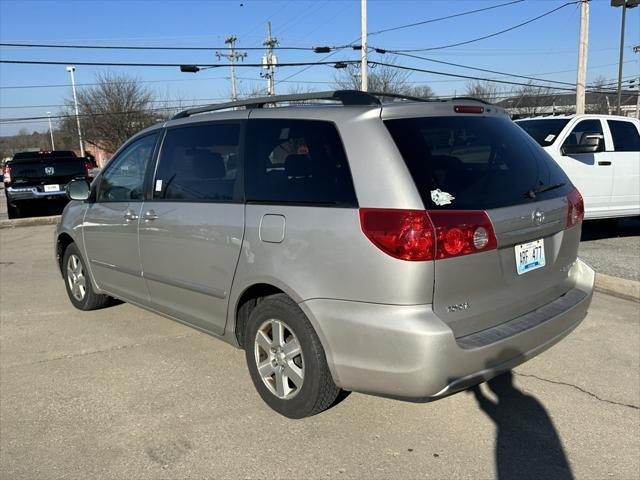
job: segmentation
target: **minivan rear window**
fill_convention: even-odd
[[[427,209],[492,209],[563,196],[571,190],[571,183],[561,169],[538,144],[507,118],[460,116],[447,117],[410,118],[389,120],[385,123],[406,163]],[[531,196],[531,191],[546,186],[556,187]]]

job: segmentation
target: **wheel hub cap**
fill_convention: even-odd
[[[263,382],[272,394],[281,399],[289,399],[296,395],[302,387],[304,379],[304,363],[301,346],[295,334],[288,325],[279,320],[271,319],[264,322],[258,330],[254,342],[254,354],[258,372]]]

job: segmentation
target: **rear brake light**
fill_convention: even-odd
[[[404,260],[416,261],[433,259],[435,242],[433,225],[426,211],[414,210],[364,209],[360,209],[360,217],[361,227],[365,235],[380,249],[391,256]]]
[[[497,240],[490,220],[484,211],[433,211],[378,209],[360,209],[360,218],[362,231],[376,246],[389,255],[403,260],[420,261],[455,257],[490,250],[497,247]]]
[[[482,211],[432,211],[428,213],[436,229],[436,259],[440,259],[471,254],[497,248],[497,241],[492,224],[486,212]]]
[[[93,167],[92,166],[90,162],[86,161],[85,164],[86,174],[86,178],[89,179],[91,178],[91,171]]]
[[[454,112],[459,113],[473,113],[480,114],[484,112],[484,107],[479,106],[467,105],[455,105],[454,108]]]
[[[2,172],[3,174],[3,182],[7,184],[10,184],[12,180],[11,177],[11,170],[10,166],[6,165],[3,168]]]
[[[583,197],[577,189],[573,189],[567,196],[568,204],[567,218],[567,222],[566,226],[569,227],[573,226],[582,222],[584,218],[584,204]]]

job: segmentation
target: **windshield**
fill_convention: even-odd
[[[410,118],[386,121],[385,123],[406,163],[427,209],[487,209],[504,207],[564,196],[570,191],[571,184],[564,173],[545,151],[511,121],[506,118],[477,116]]]
[[[528,120],[516,121],[515,123],[522,128],[540,145],[544,147],[552,145],[558,135],[568,123],[570,119],[559,119],[554,119]]]

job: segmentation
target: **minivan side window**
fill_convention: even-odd
[[[142,200],[144,192],[144,182],[146,170],[153,153],[158,134],[154,133],[143,137],[132,142],[113,159],[107,166],[101,178],[96,197],[96,202],[127,202],[133,200]]]
[[[608,125],[613,139],[614,151],[619,152],[640,151],[640,136],[636,127],[633,123],[625,121],[611,120],[607,120]]]
[[[600,120],[597,119],[581,120],[573,129],[564,142],[562,146],[580,145],[583,141],[583,137],[584,133],[597,133],[603,135],[602,126]]]
[[[233,201],[239,158],[240,123],[208,123],[168,129],[163,142],[157,171],[153,184],[153,200],[190,202]]]
[[[358,206],[345,151],[334,123],[323,121],[301,120],[275,120],[257,119],[248,121],[246,175],[246,201],[274,203],[303,204],[318,204],[336,206]]]

